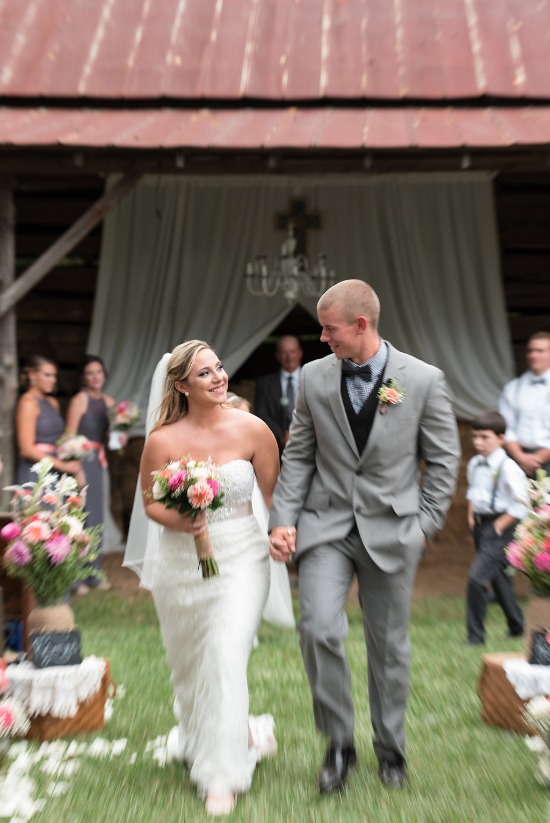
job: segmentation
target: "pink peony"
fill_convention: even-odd
[[[550,552],[542,551],[533,556],[533,564],[538,571],[545,572],[550,572]]]
[[[525,571],[523,559],[523,551],[520,545],[516,542],[511,542],[508,546],[506,550],[506,555],[509,563],[515,568],[521,571]]]
[[[7,707],[2,706],[0,709],[0,729],[4,731],[8,731],[13,727],[15,719],[13,714],[11,710]]]
[[[4,556],[7,561],[17,566],[24,566],[29,565],[32,561],[32,555],[26,543],[22,540],[16,540],[6,552]]]
[[[212,478],[208,478],[207,482],[211,489],[214,496],[215,497],[219,494],[220,488],[218,481]]]
[[[55,566],[61,563],[65,560],[71,549],[71,542],[67,536],[59,532],[54,532],[45,544],[45,549],[51,561]]]
[[[168,485],[171,491],[173,492],[177,490],[182,486],[185,481],[186,477],[186,472],[182,470],[176,472],[168,479]]]
[[[187,489],[188,499],[192,507],[196,509],[205,509],[211,504],[214,498],[214,494],[210,486],[207,481],[199,481]]]
[[[0,530],[0,534],[4,540],[8,541],[8,542],[20,536],[22,530],[19,524],[15,522],[11,522],[6,525]]]
[[[45,541],[50,537],[51,530],[47,524],[38,520],[33,520],[23,529],[22,536],[28,543],[35,545]]]

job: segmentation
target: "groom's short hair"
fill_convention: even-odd
[[[357,279],[350,279],[337,283],[328,289],[320,298],[317,305],[318,309],[325,310],[338,303],[342,306],[346,322],[351,323],[360,315],[366,316],[373,331],[377,331],[380,313],[380,301],[374,289],[364,281]]]

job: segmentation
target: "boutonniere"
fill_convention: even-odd
[[[390,405],[394,405],[404,402],[405,390],[399,386],[393,378],[390,378],[381,385],[377,393],[381,414],[385,413]]]

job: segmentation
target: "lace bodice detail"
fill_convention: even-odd
[[[223,506],[215,511],[207,511],[207,522],[214,522],[226,519],[240,513],[246,513],[246,506],[250,503],[254,485],[254,471],[251,463],[243,459],[237,459],[218,466],[217,477],[224,495]]]

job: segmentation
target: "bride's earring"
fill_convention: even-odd
[[[184,391],[184,395],[188,397],[189,396],[189,392],[188,391]]]

